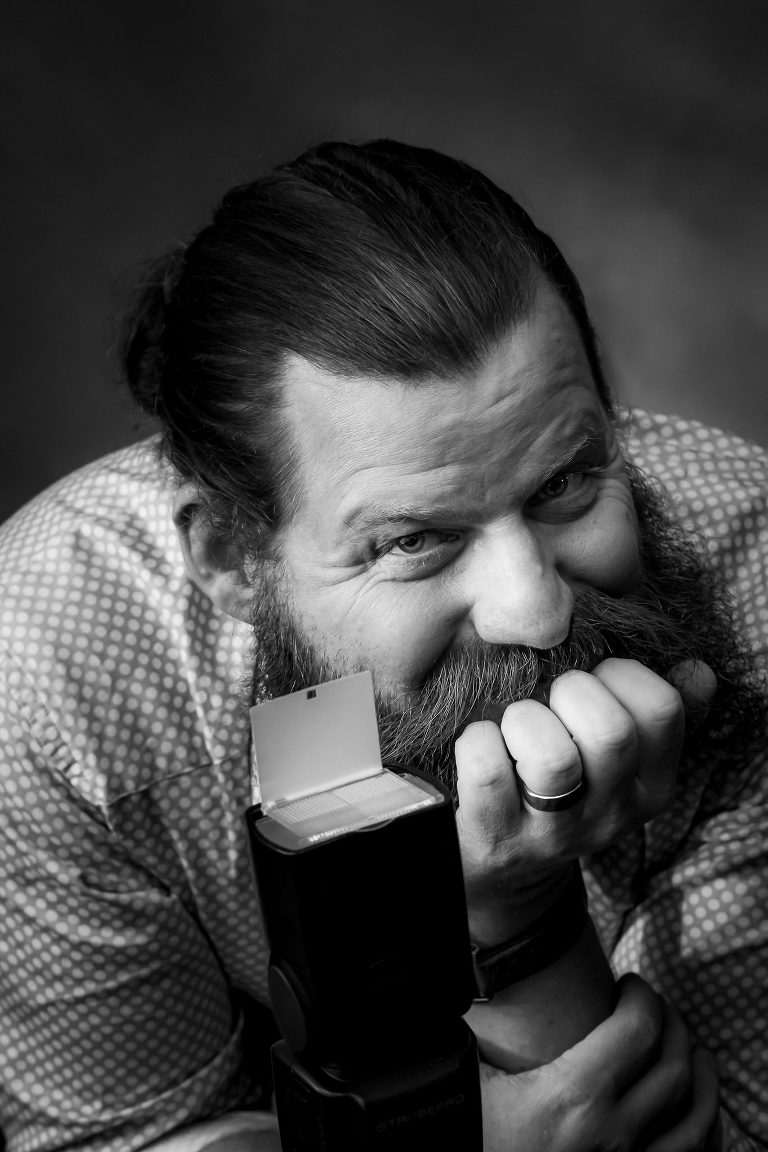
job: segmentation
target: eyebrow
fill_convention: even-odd
[[[546,476],[550,477],[565,471],[576,462],[580,455],[588,448],[596,447],[603,450],[607,447],[608,439],[606,433],[607,427],[602,425],[598,427],[593,426],[588,428],[581,436],[576,445],[565,450],[560,458],[555,458],[554,462],[546,471]]]
[[[382,505],[373,502],[357,510],[344,520],[345,529],[356,532],[407,522],[436,522],[454,519],[456,515],[454,506],[447,506],[443,508],[412,503],[393,505]]]
[[[387,504],[371,501],[363,507],[356,508],[344,521],[344,530],[355,533],[384,528],[389,525],[401,525],[405,522],[449,523],[456,520],[456,505],[429,505],[412,502],[400,504]],[[593,426],[582,433],[577,442],[569,446],[560,456],[555,458],[541,474],[541,483],[565,471],[576,462],[580,455],[589,447],[605,448],[607,443],[606,428]]]

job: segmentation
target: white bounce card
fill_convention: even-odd
[[[371,825],[438,802],[439,795],[429,785],[409,775],[400,775],[382,767],[371,673],[366,671],[322,684],[256,705],[250,710],[255,765],[254,800],[260,799],[263,811],[286,828],[301,842],[307,844]]]

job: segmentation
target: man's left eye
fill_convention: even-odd
[[[537,493],[537,497],[545,499],[551,499],[566,494],[573,479],[579,479],[583,478],[582,474],[570,473],[561,473],[552,478],[543,485]]]
[[[534,507],[548,502],[565,500],[579,502],[589,499],[595,488],[594,482],[596,478],[593,471],[571,471],[558,473],[552,477],[541,486],[529,502]]]

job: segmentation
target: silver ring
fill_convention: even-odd
[[[519,776],[518,778],[521,792],[524,800],[530,807],[540,811],[553,812],[563,811],[572,808],[581,801],[585,790],[585,782],[583,776],[575,787],[567,792],[551,796],[546,796],[532,791]]]

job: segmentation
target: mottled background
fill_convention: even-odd
[[[626,401],[692,415],[768,443],[768,396],[764,382],[768,327],[768,4],[741,0],[542,0],[463,3],[404,0],[218,0],[208,3],[150,0],[18,0],[4,5],[0,23],[4,173],[1,186],[3,364],[0,517],[65,471],[140,434],[120,387],[111,350],[121,300],[141,261],[190,234],[227,187],[323,138],[390,135],[444,149],[477,164],[520,197],[562,244],[588,292],[617,392]]]

